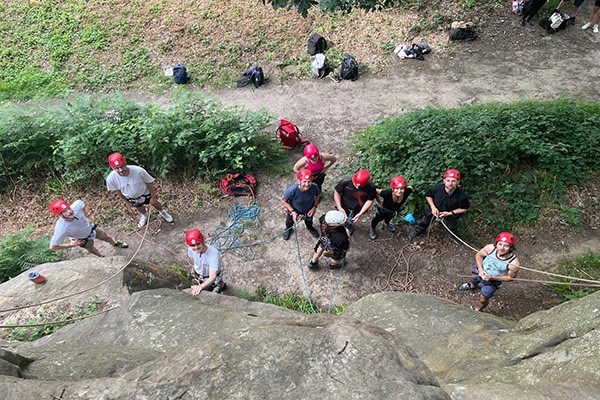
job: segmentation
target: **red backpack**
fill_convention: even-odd
[[[276,131],[276,135],[281,141],[284,147],[288,148],[301,147],[309,143],[309,140],[302,140],[302,138],[298,127],[294,124],[287,120],[281,119],[279,126]]]
[[[220,189],[226,194],[230,196],[252,196],[254,199],[254,189],[257,183],[256,179],[252,175],[246,174],[237,173],[235,174],[227,174],[221,181],[220,185]]]

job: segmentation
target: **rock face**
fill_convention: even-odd
[[[40,266],[37,270],[49,279],[43,286],[28,282],[24,274],[0,286],[0,306],[3,320],[24,311],[4,311],[17,305],[34,303],[67,294],[114,276],[97,290],[60,301],[75,303],[95,295],[116,308],[106,313],[69,325],[32,343],[4,342],[0,351],[0,397],[7,400],[48,398],[79,399],[200,399],[209,397],[245,399],[508,399],[553,399],[600,399],[600,341],[598,335],[600,293],[535,314],[516,323],[473,311],[433,296],[404,293],[384,293],[368,296],[346,308],[342,316],[306,315],[266,304],[254,303],[234,297],[203,293],[197,298],[172,288],[184,287],[187,283],[159,267],[141,263],[128,266],[132,270],[123,274],[124,258],[104,259],[86,258],[78,260]],[[171,289],[143,290],[157,286],[160,281]],[[122,282],[123,276],[134,276],[127,285]]]
[[[430,296],[404,293],[383,293],[366,297],[348,307],[342,315],[375,325],[389,332],[408,345],[430,369],[447,391],[456,399],[600,399],[600,292],[583,299],[566,303],[549,310],[536,313],[515,324],[486,314],[474,312],[441,299]]]

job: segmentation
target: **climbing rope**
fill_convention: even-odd
[[[85,319],[102,314],[107,313],[119,307],[120,306],[113,306],[111,308],[94,313],[78,317],[71,318],[59,321],[51,321],[43,323],[30,324],[14,325],[0,325],[0,329],[23,328],[41,327],[51,325],[66,325],[72,322]]]
[[[260,207],[254,203],[248,206],[244,206],[238,203],[234,203],[228,211],[228,218],[231,222],[227,227],[214,229],[214,237],[211,243],[214,247],[218,249],[222,254],[229,250],[235,250],[244,260],[251,261],[255,259],[255,255],[251,247],[266,241],[264,240],[248,244],[244,243],[239,240],[246,229],[253,230],[257,229],[260,224],[258,219],[258,215],[260,211]]]
[[[300,245],[297,232],[295,228],[301,220],[300,218],[294,225],[294,226],[288,229],[295,229],[294,230],[295,239],[299,264],[299,268],[304,285],[305,294],[314,315],[316,311],[311,300],[309,291],[308,287],[308,283],[304,273],[304,268],[301,255],[300,249]]]

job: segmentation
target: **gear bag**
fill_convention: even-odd
[[[173,67],[173,77],[174,83],[179,84],[185,84],[189,81],[190,77],[189,73],[188,73],[186,68],[181,64],[179,64]]]
[[[312,73],[314,77],[322,78],[328,75],[330,71],[325,55],[321,53],[315,54],[315,56],[311,66]]]
[[[309,55],[313,56],[319,53],[324,53],[327,48],[327,43],[324,37],[316,33],[314,33],[309,37],[307,49]]]
[[[301,147],[309,143],[309,140],[303,140],[300,133],[299,128],[294,124],[287,120],[281,119],[279,126],[276,131],[276,135],[282,143],[284,147],[288,148]]]
[[[243,74],[241,79],[237,80],[237,87],[245,87],[251,82],[255,88],[260,87],[264,82],[264,74],[262,69],[260,66],[254,65],[246,70]]]
[[[356,60],[350,55],[346,54],[342,62],[340,69],[340,78],[346,80],[350,80],[354,81],[358,79],[359,75],[359,66]]]
[[[257,184],[256,179],[252,175],[246,174],[237,173],[235,174],[227,174],[221,181],[220,185],[220,189],[226,194],[230,196],[250,196],[254,197],[254,190]]]

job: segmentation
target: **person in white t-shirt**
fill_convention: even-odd
[[[127,243],[120,241],[116,241],[106,233],[100,229],[91,221],[87,217],[85,210],[85,203],[81,200],[77,200],[71,205],[60,199],[57,199],[51,203],[49,207],[52,213],[59,217],[55,225],[54,232],[50,242],[50,249],[54,251],[77,247],[82,247],[91,253],[99,257],[104,257],[94,246],[94,239],[105,241],[115,247],[122,248],[128,248]],[[69,244],[63,244],[66,237],[70,238]]]
[[[150,204],[159,211],[159,215],[169,223],[173,222],[173,218],[162,206],[157,197],[154,183],[155,179],[143,168],[138,166],[128,166],[126,160],[122,154],[118,153],[113,153],[108,158],[108,162],[113,171],[107,176],[106,181],[107,187],[109,191],[114,191],[127,207],[131,207],[139,213],[139,228],[145,226],[148,221],[148,210],[146,205]]]
[[[220,293],[228,287],[222,280],[222,263],[221,256],[217,249],[212,246],[205,243],[205,238],[199,229],[193,229],[186,232],[186,243],[188,246],[188,256],[192,258],[194,265],[192,269],[192,273],[196,284],[191,287],[193,296],[197,296],[202,290]]]

